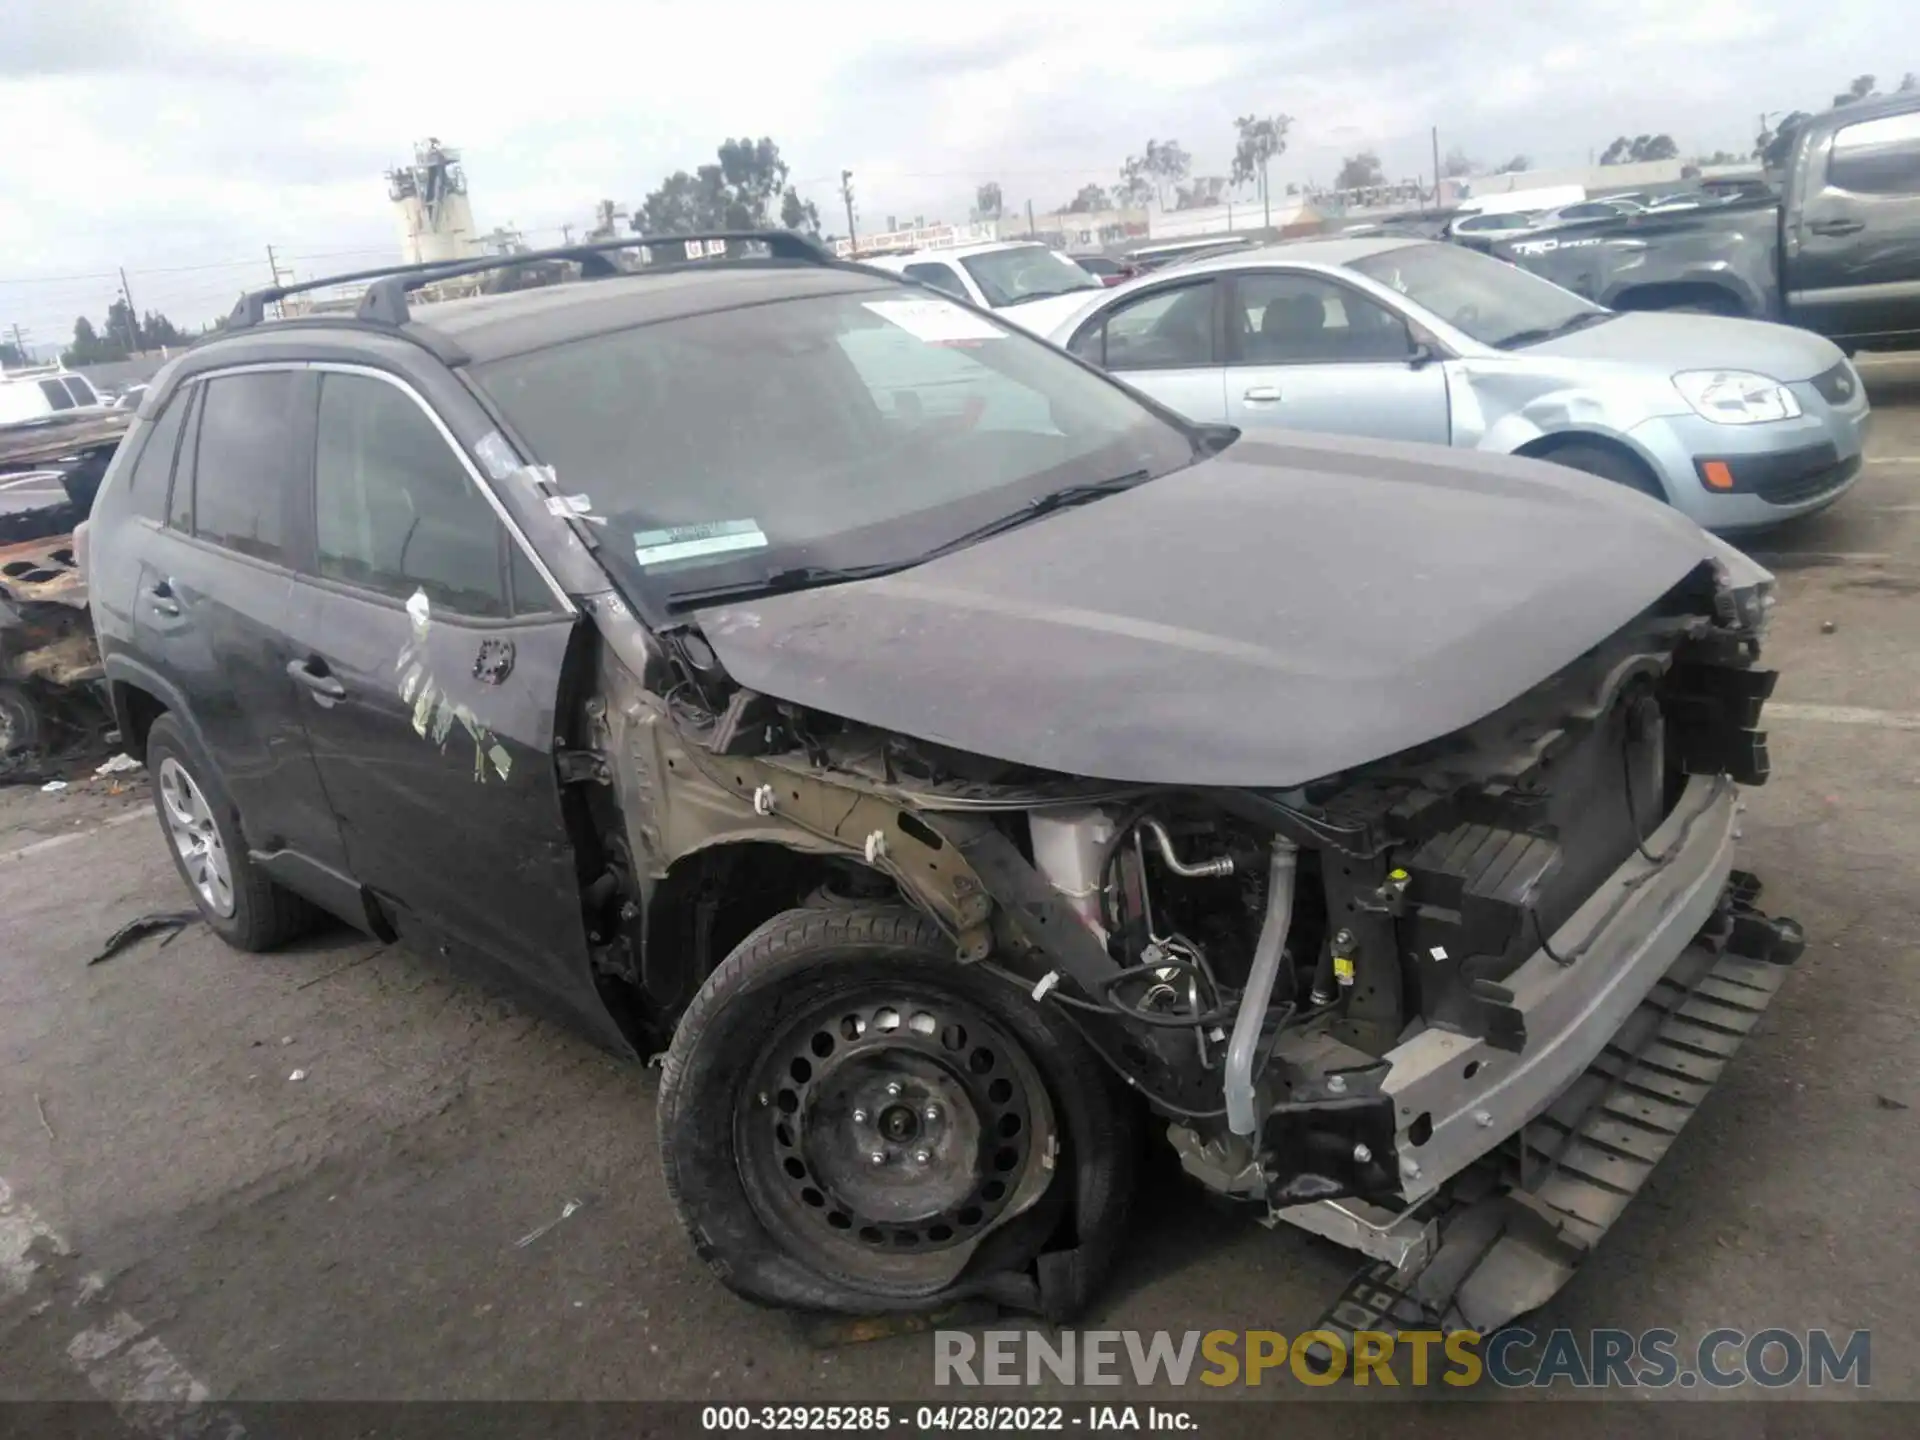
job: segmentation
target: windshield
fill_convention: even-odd
[[[1609,312],[1537,276],[1496,259],[1457,246],[1431,243],[1392,249],[1349,262],[1350,268],[1390,287],[1477,341],[1499,348],[1536,341]]]
[[[663,597],[753,582],[799,567],[903,566],[1064,486],[1094,484],[1139,471],[1153,477],[1193,463],[1191,436],[1054,349],[950,301],[887,287],[718,311],[595,336],[473,367],[473,375],[539,461],[553,465],[565,493],[586,495],[604,528],[603,558],[617,575]]]
[[[998,308],[1076,291],[1101,288],[1098,281],[1078,266],[1044,246],[1031,245],[967,256],[960,260],[991,306]]]

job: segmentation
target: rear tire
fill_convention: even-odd
[[[1119,1248],[1132,1191],[1137,1149],[1136,1113],[1072,1026],[1004,981],[958,963],[951,943],[928,918],[901,906],[785,911],[748,936],[704,983],[680,1022],[664,1064],[658,1107],[662,1167],[669,1195],[698,1252],[727,1287],[758,1303],[854,1314],[930,1311],[976,1296],[1062,1321],[1083,1308]]]
[[[1608,480],[1664,503],[1669,499],[1662,487],[1645,465],[1625,453],[1600,444],[1577,442],[1556,447],[1539,457],[1554,463]]]
[[[248,856],[235,809],[215,774],[199,762],[174,717],[164,714],[155,719],[148,733],[146,762],[153,786],[153,801],[168,850],[204,921],[231,946],[251,953],[269,950],[313,928],[318,913],[308,902],[272,882]]]
[[[37,748],[41,743],[43,731],[40,709],[31,693],[23,686],[14,682],[0,682],[0,758],[22,755]]]

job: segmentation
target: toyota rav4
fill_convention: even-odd
[[[1733,868],[1740,786],[1765,779],[1767,573],[1655,501],[1539,462],[1412,446],[1198,427],[989,313],[777,233],[631,241],[369,275],[358,313],[268,320],[287,288],[246,297],[222,332],[169,365],[144,398],[86,528],[92,600],[121,731],[150,767],[161,831],[208,925],[244,951],[282,943],[321,913],[515,976],[614,1048],[665,1051],[657,1120],[668,1194],[719,1279],[757,1301],[853,1313],[934,1309],[971,1296],[1060,1316],[1082,1305],[1119,1249],[1142,1126],[1151,1122],[1200,1184],[1355,1248],[1422,1306],[1488,1328],[1550,1296],[1635,1192],[1772,996],[1800,935],[1752,908],[1756,881]],[[571,280],[430,304],[433,295],[539,264]]]

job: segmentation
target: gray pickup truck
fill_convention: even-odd
[[[1905,92],[1824,112],[1802,123],[1787,150],[1779,199],[1725,203],[1687,210],[1571,225],[1494,245],[1492,252],[1612,309],[1679,309],[1784,321],[1827,335],[1847,350],[1920,348],[1920,93]]]

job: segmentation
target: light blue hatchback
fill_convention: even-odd
[[[1809,332],[1774,324],[1693,314],[1612,312],[1504,262],[1446,243],[1385,237],[1293,242],[1191,262],[1103,292],[1052,331],[1049,338],[1196,421],[1231,423],[1252,433],[1269,426],[1416,441],[1539,457],[1604,477],[1665,500],[1710,530],[1735,531],[1771,525],[1833,504],[1857,479],[1871,412],[1859,376],[1837,346]]]

